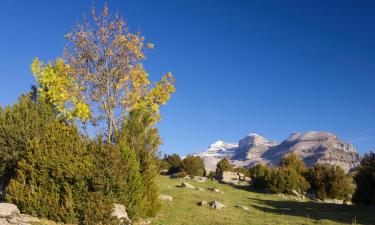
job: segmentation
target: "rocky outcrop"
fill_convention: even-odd
[[[31,223],[39,222],[40,220],[39,219],[25,214],[21,214],[19,210],[16,205],[8,203],[0,203],[0,225],[31,225]]]
[[[212,201],[209,203],[211,207],[211,208],[220,210],[225,208],[225,205],[219,202],[214,200],[215,201]]]
[[[198,154],[204,161],[207,172],[214,171],[217,163],[221,158],[226,157],[230,160],[235,167],[250,166],[258,164],[278,165],[282,156],[285,154],[293,152],[302,158],[307,166],[311,166],[317,163],[320,163],[341,166],[345,171],[349,171],[359,165],[360,161],[360,157],[356,152],[355,148],[351,144],[343,142],[335,135],[328,132],[322,132],[310,131],[305,133],[293,133],[285,140],[280,143],[268,140],[260,135],[254,134],[250,134],[242,139],[236,144],[231,144],[220,141],[213,144],[205,151]]]
[[[120,204],[114,204],[114,207],[111,216],[115,217],[123,223],[131,223],[131,221],[128,216],[125,206]]]
[[[218,175],[220,181],[223,183],[237,185],[246,185],[248,184],[249,178],[245,177],[244,174],[236,172],[225,171]]]
[[[186,182],[182,182],[181,185],[181,187],[190,189],[194,189],[195,187],[192,185]]]

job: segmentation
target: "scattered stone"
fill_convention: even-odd
[[[193,189],[196,188],[192,185],[186,182],[182,182],[181,187],[187,188],[189,189]]]
[[[234,184],[232,185],[242,186],[249,185],[249,183],[251,180],[250,178],[246,177],[245,176],[243,173],[235,172],[225,171],[220,174],[219,173],[218,179],[219,177],[220,182],[228,184]]]
[[[137,224],[141,225],[144,225],[151,224],[152,221],[150,220],[144,220],[142,221],[141,221]]]
[[[207,177],[195,176],[193,179],[194,181],[202,183],[206,182],[208,179]]]
[[[220,193],[220,190],[216,188],[211,188],[213,189],[209,189],[212,191],[218,193]]]
[[[204,191],[204,189],[200,187],[196,187],[196,190],[200,191]]]
[[[159,174],[162,175],[167,175],[168,174],[168,170],[167,169],[163,169],[159,171]]]
[[[246,211],[249,211],[251,209],[246,206],[240,205],[236,205],[237,208],[240,208]]]
[[[0,225],[10,225],[7,220],[6,218],[0,218]]]
[[[225,206],[225,205],[217,201],[211,201],[210,204],[211,208],[217,209],[220,210],[226,207]]]
[[[204,206],[208,204],[208,202],[206,201],[202,201],[198,202],[199,207],[200,206]]]
[[[190,175],[185,175],[187,176],[183,177],[183,179],[189,179],[190,180],[191,179]]]
[[[162,194],[160,195],[159,196],[160,201],[161,200],[168,201],[173,201],[173,197],[168,195]]]
[[[8,203],[0,203],[0,218],[5,218],[12,217],[19,214],[20,212],[16,205]]]
[[[111,215],[116,218],[120,220],[122,222],[126,221],[130,222],[132,220],[130,220],[126,211],[126,209],[124,205],[118,204],[114,204],[114,206],[113,211]]]

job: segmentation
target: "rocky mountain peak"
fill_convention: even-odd
[[[340,141],[337,136],[331,133],[322,131],[309,131],[304,133],[293,133],[285,140],[280,143],[269,140],[257,134],[252,133],[239,140],[238,144],[233,144],[222,141],[218,141],[214,143],[206,150],[196,155],[201,156],[205,163],[207,171],[215,170],[216,164],[221,158],[226,157],[230,159],[235,166],[249,166],[261,163],[263,164],[278,165],[282,156],[285,154],[292,152],[296,154],[304,160],[307,166],[311,166],[317,163],[323,163],[341,166],[344,170],[348,171],[359,165],[360,157],[356,152],[355,148],[351,144]]]

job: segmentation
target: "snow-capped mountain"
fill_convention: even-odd
[[[251,166],[259,163],[277,166],[281,158],[285,153],[293,152],[300,156],[305,162],[307,166],[311,166],[317,163],[325,163],[335,165],[340,165],[343,169],[347,171],[359,165],[360,156],[356,152],[355,148],[350,144],[341,142],[338,137],[328,132],[322,132],[310,131],[305,133],[293,133],[285,141],[278,143],[267,139],[257,134],[252,133],[241,139],[236,144],[232,143],[227,143],[223,141],[218,141],[209,146],[209,148],[200,153],[196,154],[204,160],[207,171],[212,171],[216,169],[216,164],[224,157],[229,158],[234,166]]]

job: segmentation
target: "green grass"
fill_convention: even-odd
[[[152,219],[152,224],[183,225],[263,225],[293,225],[325,224],[329,225],[334,224],[375,224],[375,212],[374,208],[359,205],[353,206],[329,204],[317,203],[309,201],[301,201],[284,199],[272,194],[263,194],[250,191],[211,181],[204,183],[198,183],[190,180],[180,179],[172,179],[166,176],[158,176],[158,183],[161,194],[166,194],[171,196],[175,199],[171,202],[163,201],[161,210],[156,217]],[[212,209],[208,206],[201,207],[196,204],[201,200],[209,201],[216,200],[226,205],[226,209],[220,210]],[[178,187],[183,180],[197,187],[201,187],[206,190],[202,192],[194,189],[187,189]],[[207,188],[217,188],[225,193],[217,193],[207,190]],[[234,207],[239,204],[249,207],[249,211]]]

